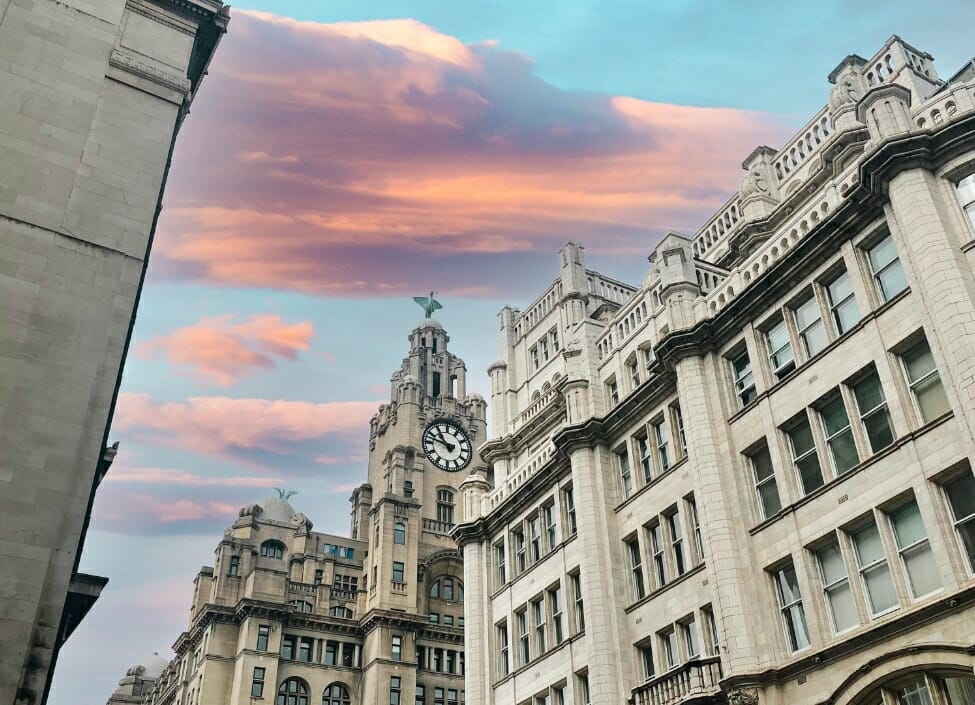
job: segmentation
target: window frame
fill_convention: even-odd
[[[921,336],[897,355],[912,399],[914,410],[918,419],[922,425],[929,423],[952,410],[938,367],[929,343],[925,337]],[[929,419],[924,414],[917,388],[931,382],[931,380],[936,380],[936,384],[941,390],[941,394],[944,399],[946,409],[939,414]],[[916,379],[912,378],[911,370],[907,360],[908,355],[923,347],[927,349],[927,353],[931,360],[932,364],[931,368]]]
[[[790,329],[786,317],[779,315],[771,322],[767,323],[762,332],[767,354],[767,360],[773,377],[778,383],[790,376],[798,367]],[[784,339],[778,347],[773,348],[772,334],[780,329]],[[788,359],[780,364],[778,360],[779,355],[788,349]]]
[[[882,237],[877,238],[863,248],[874,285],[882,305],[910,288],[903,265],[900,259],[900,253],[892,236],[889,232]],[[896,292],[888,293],[881,278],[884,273],[892,269],[895,265],[900,271],[900,275],[905,285]],[[890,243],[894,256],[877,268],[873,254],[888,240]]]
[[[743,347],[739,352],[728,358],[736,398],[740,408],[744,408],[756,400],[758,395],[751,360],[747,348]],[[746,363],[740,372],[736,365],[743,357]],[[748,384],[744,383],[747,378]]]

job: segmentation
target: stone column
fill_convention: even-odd
[[[741,548],[750,544],[742,517],[742,502],[738,501],[731,447],[728,441],[726,423],[717,391],[723,383],[707,357],[695,355],[683,358],[675,364],[678,393],[685,425],[689,462],[695,477],[696,497],[704,540],[708,577],[716,598],[715,615],[721,629],[724,646],[725,676],[755,670],[758,665],[752,635],[756,633],[756,623],[750,619],[746,606],[755,603],[744,591],[746,587],[761,579],[761,569],[751,568],[748,553]],[[768,608],[759,601],[762,609]]]
[[[465,678],[466,698],[468,702],[489,705],[494,701],[491,686],[491,669],[493,626],[489,621],[490,609],[490,538],[484,535],[482,516],[483,499],[492,489],[486,478],[478,471],[468,476],[460,487],[464,508],[466,523],[457,526],[453,534],[463,554],[465,605],[464,649],[467,657]]]
[[[605,445],[598,444],[594,447],[578,447],[570,450],[570,458],[579,538],[586,561],[580,576],[584,602],[591,699],[593,703],[626,703],[629,697],[628,685],[636,683],[636,676],[632,671],[630,658],[620,658],[619,649],[628,649],[628,631],[623,610],[624,604],[619,598],[627,577],[622,574],[624,562],[613,509],[616,500],[615,475],[609,468],[609,452]]]

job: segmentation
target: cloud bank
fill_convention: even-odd
[[[732,109],[686,107],[556,88],[538,76],[530,58],[490,43],[468,45],[412,19],[332,24],[294,21],[266,13],[239,11],[193,112],[207,116],[188,121],[180,140],[168,202],[154,259],[161,275],[234,286],[286,289],[319,295],[379,296],[408,294],[430,282],[451,295],[489,295],[534,286],[533,272],[567,239],[581,240],[595,253],[643,257],[665,229],[692,230],[726,199],[738,181],[740,160],[757,144],[781,139],[787,132],[768,115]],[[219,369],[204,372],[226,380],[236,374]],[[221,155],[213,159],[193,158],[202,153]]]

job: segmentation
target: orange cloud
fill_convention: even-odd
[[[296,290],[321,295],[388,296],[412,292],[418,280],[434,282],[442,293],[471,295],[516,294],[537,286],[536,270],[566,238],[585,242],[590,254],[642,258],[665,229],[692,231],[737,187],[740,161],[758,144],[783,140],[789,132],[771,116],[742,110],[680,106],[555,88],[537,75],[530,59],[489,42],[469,45],[413,20],[328,24],[296,21],[266,13],[240,12],[221,49],[179,141],[169,207],[164,213],[155,258],[161,274],[222,284]],[[224,161],[192,158],[204,150],[234,156],[240,168],[227,171]]]
[[[115,483],[155,484],[184,486],[189,487],[217,487],[221,486],[236,487],[274,487],[284,484],[284,479],[276,477],[254,476],[235,476],[227,477],[198,475],[181,470],[166,468],[119,468],[113,467],[106,478],[106,482]]]
[[[170,334],[138,343],[135,354],[145,360],[163,356],[172,364],[188,367],[195,377],[227,386],[259,370],[273,369],[279,360],[295,360],[300,351],[308,350],[314,334],[313,324],[309,321],[289,324],[276,315],[256,315],[247,320],[235,323],[232,316],[202,319],[198,324],[178,329]]]
[[[286,456],[295,444],[335,435],[360,434],[377,408],[379,402],[355,401],[320,403],[246,398],[238,399],[223,397],[194,397],[181,402],[157,403],[146,394],[124,392],[120,395],[112,431],[126,431],[138,438],[186,450],[191,450],[209,455],[226,456],[235,451],[259,451]]]

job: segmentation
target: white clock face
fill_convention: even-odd
[[[469,464],[472,458],[472,448],[470,440],[462,428],[453,422],[445,420],[437,420],[430,424],[423,433],[422,440],[424,452],[428,459],[439,468],[449,472],[453,472],[461,470]]]

